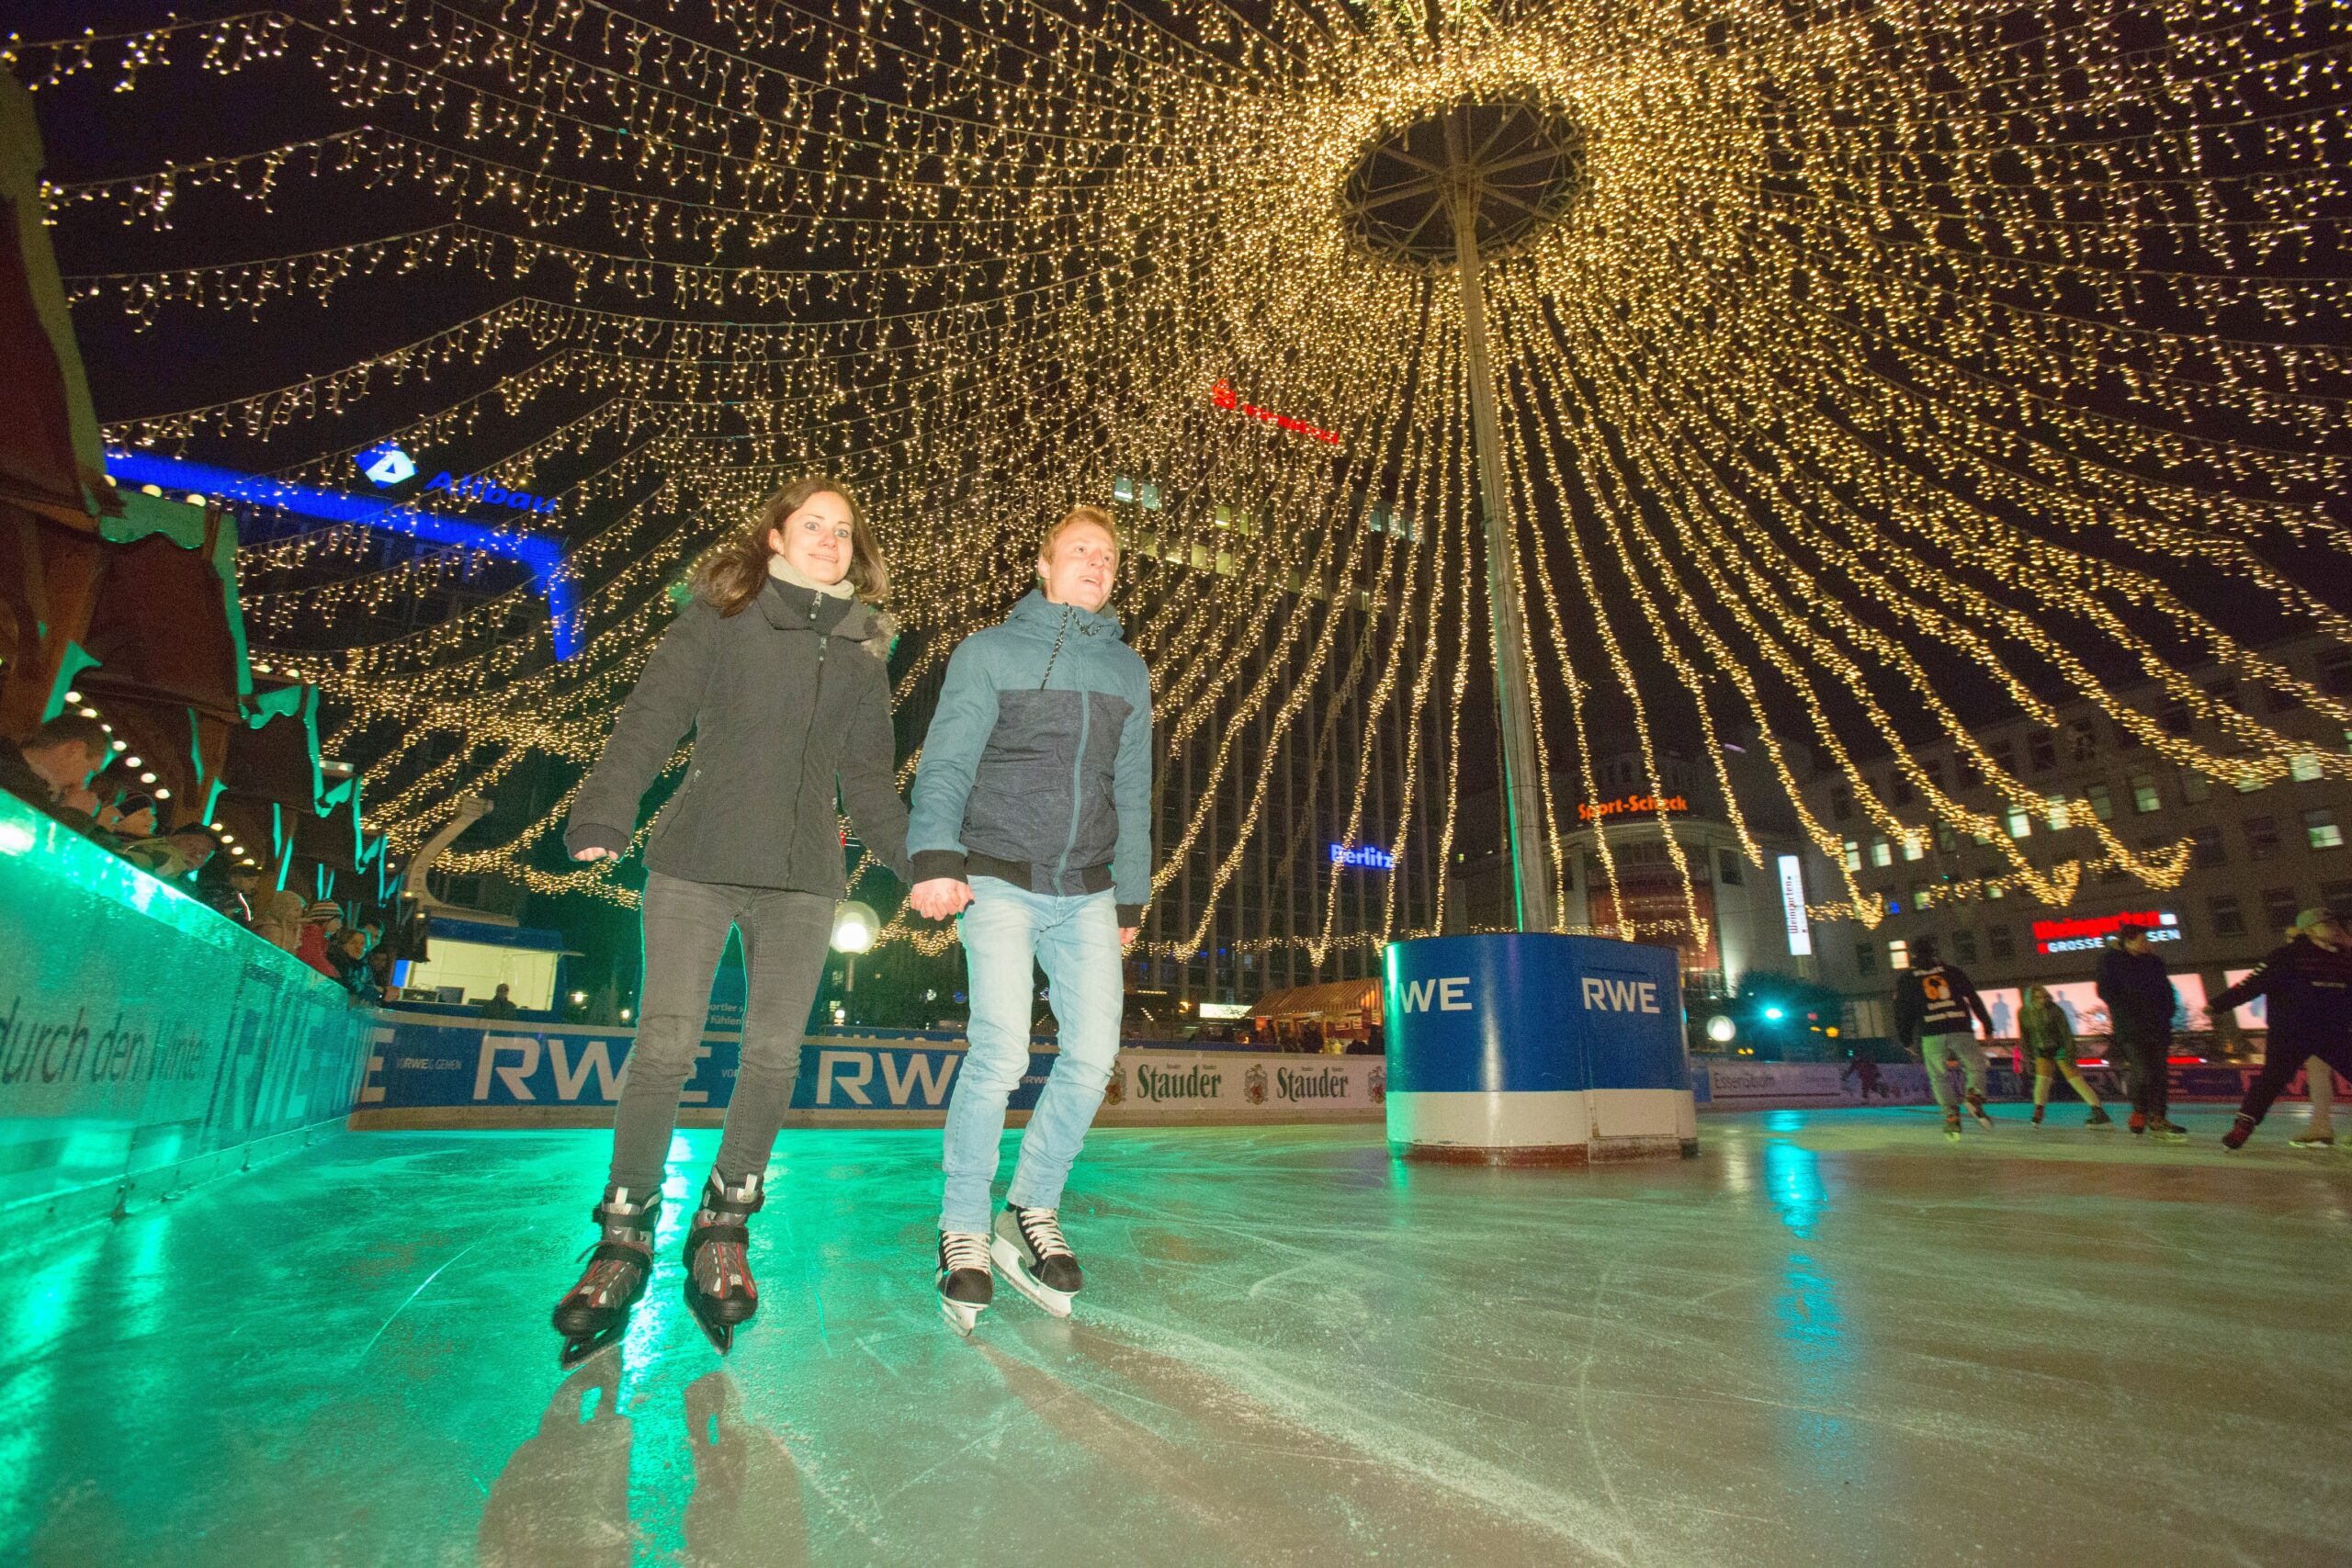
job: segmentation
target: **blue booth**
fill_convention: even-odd
[[[1676,953],[1666,947],[1547,933],[1503,933],[1429,938],[1391,943],[1385,951],[1384,992],[1388,1065],[1386,1126],[1390,1145],[1405,1157],[1506,1164],[1574,1164],[1600,1159],[1696,1154],[1696,1123]]]

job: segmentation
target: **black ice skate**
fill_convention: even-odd
[[[747,1262],[749,1234],[745,1221],[764,1203],[761,1177],[755,1172],[732,1188],[726,1186],[715,1171],[709,1177],[685,1240],[685,1300],[706,1335],[722,1356],[730,1349],[734,1330],[758,1311],[757,1289]]]
[[[2116,1124],[2113,1118],[2103,1106],[2092,1106],[2085,1122],[2086,1127],[2112,1129]]]
[[[941,1233],[936,1277],[943,1315],[959,1334],[967,1336],[972,1332],[979,1314],[993,1303],[989,1236],[973,1233]]]
[[[661,1201],[659,1190],[639,1195],[625,1188],[610,1187],[591,1215],[602,1228],[601,1239],[582,1254],[592,1259],[586,1271],[553,1311],[553,1325],[566,1339],[560,1357],[561,1367],[570,1369],[619,1337],[638,1300],[643,1295],[652,1270],[651,1252]]]
[[[1990,1131],[1994,1129],[1995,1123],[1986,1107],[1984,1097],[1981,1093],[1970,1092],[1966,1097],[1969,1112],[1984,1130]]]
[[[1056,1211],[1008,1205],[996,1221],[989,1248],[991,1259],[1017,1291],[1055,1317],[1069,1316],[1072,1297],[1082,1286],[1082,1271],[1061,1234]]]

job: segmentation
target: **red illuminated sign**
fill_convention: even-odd
[[[2110,915],[2033,921],[2032,931],[2039,951],[2045,953],[2088,950],[2101,945],[2104,940],[2128,926],[2144,928],[2151,942],[2178,941],[2181,937],[2177,916],[2157,909]]]
[[[1211,400],[1217,408],[1237,412],[1283,429],[1304,434],[1329,444],[1339,445],[1340,437],[1333,433],[1239,400],[1227,381],[1219,378],[1211,389]]]
[[[1606,817],[1623,814],[1686,813],[1689,809],[1686,798],[1679,794],[1662,798],[1646,795],[1627,796],[1598,804],[1577,803],[1578,819],[1589,823]]]

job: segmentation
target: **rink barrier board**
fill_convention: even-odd
[[[142,872],[13,797],[0,794],[0,1253],[8,1236],[44,1237],[56,1228],[119,1214],[304,1145],[313,1135],[340,1126],[356,1102],[369,1019],[341,987],[181,891]]]
[[[375,1015],[364,1079],[348,1124],[355,1130],[609,1127],[634,1033],[628,1029],[454,1021],[446,1016],[386,1010]],[[1381,1058],[1195,1050],[1137,1043],[1121,1050],[1097,1122],[1102,1125],[1184,1125],[1377,1119],[1387,1081]],[[941,1123],[966,1052],[962,1039],[946,1034],[820,1034],[805,1038],[785,1125],[795,1126],[935,1126]],[[697,1061],[682,1095],[681,1126],[718,1125],[732,1095],[741,1041],[734,1032],[709,1030],[701,1038]],[[1033,1042],[1029,1065],[1009,1104],[1011,1123],[1024,1123],[1056,1057],[1049,1042]]]
[[[1407,1158],[1483,1164],[1563,1164],[1696,1154],[1696,1104],[1684,1041],[1678,959],[1673,951],[1650,945],[1545,933],[1492,933],[1392,942],[1384,953],[1383,994],[1390,1076],[1385,1119],[1388,1144]]]
[[[1881,1093],[1863,1098],[1859,1077],[1844,1075],[1842,1064],[1810,1062],[1697,1063],[1691,1066],[1694,1090],[1701,1111],[1726,1111],[1871,1104],[1925,1104],[1932,1101],[1924,1066],[1915,1063],[1883,1066],[1880,1070]],[[2252,1064],[2174,1064],[2168,1068],[2169,1098],[2186,1102],[2235,1104],[2260,1069]],[[1997,1100],[2029,1100],[2032,1091],[2032,1075],[2020,1076],[2008,1065],[1987,1066],[1987,1098]],[[2119,1068],[2088,1066],[2081,1071],[2104,1100],[2116,1103],[2129,1099]],[[2063,1077],[2052,1084],[2052,1103],[2079,1103]],[[2301,1071],[2282,1096],[2285,1100],[2302,1100],[2308,1091]],[[2338,1097],[2352,1101],[2352,1088],[2338,1077]]]

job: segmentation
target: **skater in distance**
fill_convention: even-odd
[[[2023,1044],[2033,1064],[2034,1098],[2031,1125],[2042,1126],[2053,1078],[2062,1072],[2075,1093],[2090,1108],[2086,1125],[2110,1129],[2114,1123],[2096,1091],[2084,1077],[2075,1061],[2076,1039],[2069,1018],[2044,985],[2038,983],[2027,987],[2018,1020]]]
[[[1039,582],[1000,625],[973,634],[952,655],[913,787],[910,840],[916,879],[910,900],[928,919],[959,918],[971,1005],[967,1053],[951,1095],[944,1139],[944,1182],[936,1276],[944,1316],[966,1334],[992,1298],[991,1261],[1016,1289],[1055,1315],[1067,1315],[1083,1274],[1057,1221],[1063,1186],[1101,1103],[1118,1048],[1123,1006],[1122,947],[1134,940],[1150,888],[1151,691],[1147,669],[1107,609],[1120,559],[1111,518],[1097,507],[1079,506],[1044,534],[1035,565]],[[1009,1099],[1028,1066],[1035,968],[1043,966],[1059,1031],[1057,1057],[1023,1134],[1004,1210],[990,1225],[990,1201]]]
[[[2124,1063],[2132,1108],[2129,1123],[2132,1134],[2164,1141],[2183,1141],[2188,1134],[2168,1119],[2168,1065],[2177,998],[2162,958],[2152,951],[2144,926],[2125,926],[2119,931],[2112,945],[2102,953],[2097,979],[2097,993],[2109,1010],[2113,1043]]]
[[[2223,1145],[2232,1151],[2242,1147],[2298,1069],[2307,1063],[2313,1073],[2336,1072],[2352,1078],[2352,939],[2330,909],[2304,909],[2289,931],[2289,942],[2271,952],[2251,974],[2213,998],[2210,1009],[2216,1017],[2259,996],[2267,999],[2266,1058],[2263,1070],[2250,1086]]]
[[[1962,1127],[1960,1110],[1953,1100],[1945,1063],[1946,1052],[1957,1056],[1963,1069],[1967,1110],[1984,1130],[1994,1127],[1984,1102],[1985,1055],[1975,1032],[1979,1023],[1989,1037],[1993,1028],[1989,1013],[1968,976],[1958,965],[1942,963],[1932,937],[1920,939],[1912,945],[1911,965],[1898,981],[1894,998],[1896,1034],[1906,1050],[1919,1051],[1937,1103],[1944,1111],[1946,1138],[1959,1140]]]
[[[683,737],[695,736],[688,770],[646,840],[641,1012],[616,1111],[609,1180],[593,1215],[601,1230],[588,1269],[554,1311],[568,1365],[617,1335],[649,1280],[666,1155],[730,928],[740,932],[748,991],[739,1071],[720,1146],[684,1239],[686,1302],[722,1353],[759,1303],[747,1257],[749,1219],[763,1203],[763,1178],[796,1078],[799,1044],[826,959],[834,908],[845,890],[836,789],[874,856],[907,879],[907,814],[895,788],[888,660],[892,626],[876,606],[888,585],[885,561],[854,498],[840,484],[810,477],[771,496],[749,528],[696,572],[693,597],[653,651],[571,811],[564,842],[576,861],[619,855],[629,847],[641,799]]]

